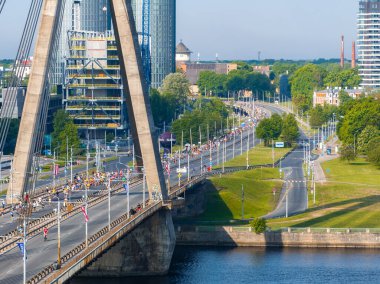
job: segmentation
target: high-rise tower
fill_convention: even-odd
[[[103,32],[111,29],[111,20],[109,4],[109,0],[81,0],[81,26],[84,31]]]
[[[160,87],[164,78],[169,74],[175,71],[175,61],[176,39],[176,0],[150,0],[151,13],[150,16],[151,57],[151,85],[154,89]],[[142,24],[143,15],[142,11],[144,0],[132,0],[132,5],[134,12],[137,30],[140,35],[142,34],[143,22]]]
[[[372,88],[380,88],[380,11],[380,0],[360,0],[359,3],[358,26],[358,58],[359,74],[362,79],[362,86]]]

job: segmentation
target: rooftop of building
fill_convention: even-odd
[[[176,53],[180,53],[191,54],[192,52],[182,41],[182,39],[178,45],[177,45],[176,49]]]
[[[335,87],[336,88],[327,87],[326,89],[322,90],[317,90],[316,93],[330,93],[334,92],[338,93],[340,91],[344,91],[348,93],[360,93],[364,91],[364,88],[360,87],[351,88],[347,88]]]

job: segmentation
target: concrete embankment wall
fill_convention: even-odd
[[[263,234],[256,234],[248,228],[224,227],[210,227],[188,226],[176,226],[176,231],[177,245],[195,245],[226,246],[257,247],[304,247],[315,248],[319,247],[328,248],[380,248],[380,233],[372,233],[368,230],[363,232],[353,232],[349,230],[338,232],[330,232],[327,230],[324,232],[312,232],[307,230],[303,232],[267,232]]]

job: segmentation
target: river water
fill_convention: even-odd
[[[177,284],[216,283],[220,284],[241,283],[342,283],[380,283],[380,250],[309,249],[276,249],[254,248],[227,248],[205,247],[176,247],[169,275],[162,277],[148,277],[113,279],[91,279],[77,278],[70,282],[75,284]]]

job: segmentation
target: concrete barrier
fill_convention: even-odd
[[[262,234],[256,234],[248,227],[217,227],[195,226],[176,226],[177,245],[198,245],[227,246],[258,247],[302,247],[317,248],[321,247],[326,248],[380,248],[380,231],[375,229],[338,229],[320,228],[316,229],[310,228],[287,228],[277,231],[268,231]]]

